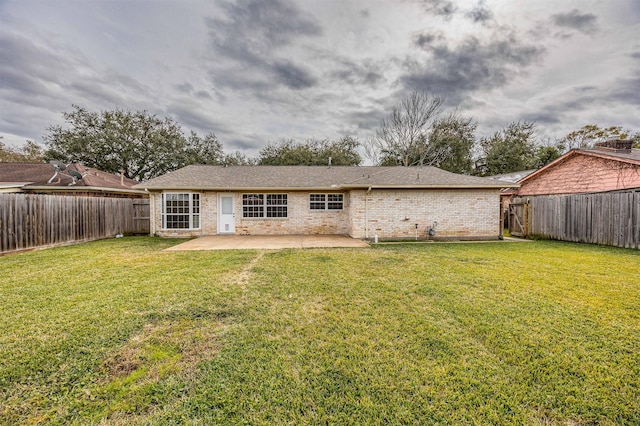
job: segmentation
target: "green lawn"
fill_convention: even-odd
[[[553,242],[466,244],[381,245],[370,249],[328,249],[167,253],[160,251],[177,241],[147,238],[125,238],[0,257],[0,424],[530,424],[535,425],[640,424],[640,251]]]

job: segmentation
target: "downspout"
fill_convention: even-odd
[[[365,194],[365,239],[367,240],[369,239],[368,228],[368,200],[368,196],[372,189],[372,187],[369,187]]]
[[[499,241],[504,239],[504,214],[503,201],[501,196],[499,194],[499,201],[500,199],[499,206],[499,218],[500,216],[499,223],[499,230],[498,237]]]
[[[149,235],[152,236],[156,236],[155,211],[155,209],[156,193],[152,192],[149,192],[147,188],[145,188],[145,193],[146,191],[149,195],[149,201],[150,209],[149,213],[150,227],[150,231]]]

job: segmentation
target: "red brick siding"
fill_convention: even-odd
[[[575,155],[555,167],[522,183],[518,195],[568,194],[573,193],[595,192],[640,187],[640,166],[607,159],[583,155]]]

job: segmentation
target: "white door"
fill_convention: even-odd
[[[235,198],[233,194],[222,194],[219,196],[218,233],[235,233],[235,219],[234,200]]]

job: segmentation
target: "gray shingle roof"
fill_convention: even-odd
[[[164,190],[287,190],[319,190],[365,188],[490,188],[498,189],[515,185],[484,178],[455,174],[433,167],[377,167],[337,166],[333,167],[319,166],[229,166],[191,165],[137,185],[135,189]]]
[[[631,148],[631,152],[624,152],[608,151],[600,149],[584,149],[576,150],[580,153],[582,152],[594,155],[601,156],[605,156],[614,157],[621,160],[635,163],[640,162],[640,149]]]

